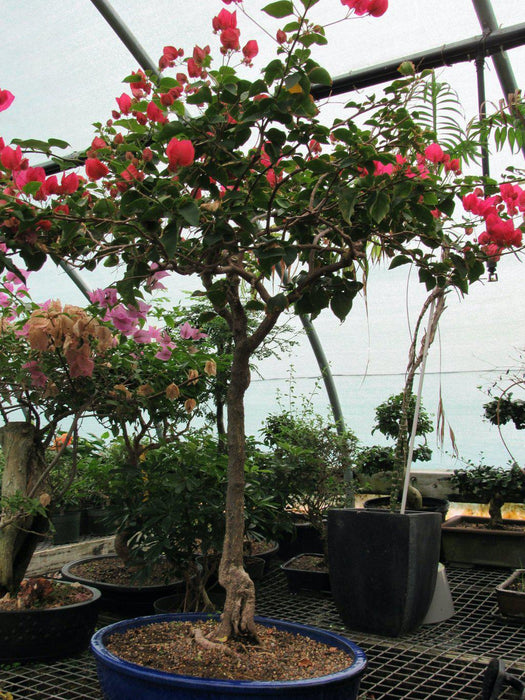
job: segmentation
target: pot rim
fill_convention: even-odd
[[[251,689],[267,690],[272,693],[280,689],[292,689],[320,686],[337,683],[348,678],[361,675],[368,664],[364,651],[352,641],[333,632],[310,626],[276,619],[256,616],[255,622],[268,626],[275,626],[281,630],[303,635],[347,651],[352,661],[348,667],[338,672],[321,676],[315,678],[285,681],[257,681],[210,679],[156,670],[123,660],[109,652],[104,645],[104,637],[129,627],[137,627],[158,622],[202,620],[221,618],[217,613],[213,615],[197,613],[163,614],[141,617],[114,623],[97,631],[93,636],[91,642],[91,649],[97,659],[114,670],[129,676],[136,676],[168,686],[181,687],[228,689],[239,694],[244,690]]]
[[[104,591],[125,591],[162,592],[168,588],[184,582],[184,578],[173,579],[164,584],[142,585],[117,584],[91,579],[75,574],[71,570],[74,566],[94,560],[111,558],[112,559],[119,559],[118,555],[114,554],[104,554],[85,557],[68,563],[63,566],[61,570],[62,574],[72,580],[68,582],[77,582],[87,586],[93,585],[98,586]]]

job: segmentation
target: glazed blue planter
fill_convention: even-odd
[[[360,680],[366,666],[366,658],[364,652],[352,642],[337,634],[312,627],[273,619],[256,617],[256,622],[285,631],[310,637],[315,640],[346,651],[349,657],[349,667],[340,672],[312,679],[280,682],[236,681],[206,679],[158,671],[122,660],[106,650],[104,641],[113,634],[157,622],[198,620],[209,619],[209,615],[194,613],[180,614],[165,614],[125,620],[108,626],[96,632],[92,638],[91,648],[96,660],[98,676],[106,700],[123,700],[127,698],[139,698],[143,700],[211,700],[273,698],[292,698],[296,700],[357,700]]]

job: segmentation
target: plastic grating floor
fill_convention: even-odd
[[[525,680],[525,626],[498,616],[494,588],[508,576],[507,570],[447,567],[447,577],[454,601],[455,615],[446,622],[421,627],[416,633],[393,639],[356,632],[343,627],[330,595],[309,593],[290,594],[279,568],[275,567],[258,587],[258,614],[305,623],[340,632],[348,636],[363,648],[368,659],[368,667],[361,683],[360,700],[404,699],[409,700],[443,699],[474,700],[480,697],[483,675],[489,660],[494,657],[503,659],[508,672]],[[88,651],[79,656],[49,664],[33,664],[0,666],[0,691],[12,694],[14,700],[102,700],[94,662]],[[519,697],[515,690],[507,689],[499,697],[503,700]],[[100,620],[101,627],[115,619],[103,614]]]

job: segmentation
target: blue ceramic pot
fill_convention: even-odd
[[[358,697],[359,683],[366,666],[366,658],[364,652],[352,642],[337,634],[312,627],[273,619],[256,617],[256,622],[266,626],[273,626],[280,630],[307,636],[317,641],[345,650],[349,657],[349,667],[340,672],[312,679],[280,682],[236,681],[205,679],[162,672],[122,660],[106,650],[104,640],[116,633],[157,622],[198,620],[209,619],[209,615],[191,613],[173,615],[165,614],[120,621],[95,632],[90,646],[95,656],[100,683],[106,700],[122,700],[126,698],[138,698],[145,700],[222,700],[233,697],[237,700],[263,698],[291,698],[299,700],[354,700]]]

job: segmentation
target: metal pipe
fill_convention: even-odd
[[[413,62],[419,72],[424,69],[435,68],[473,60],[479,55],[481,46],[485,56],[497,54],[505,50],[525,45],[525,22],[508,28],[496,30],[488,36],[479,36],[415,54],[403,57],[365,69],[352,72],[341,77],[335,78],[331,86],[313,86],[311,92],[315,100],[383,83],[400,78],[398,69],[400,64],[405,61]]]
[[[486,97],[485,92],[484,69],[485,60],[483,56],[479,56],[475,61],[477,79],[478,101],[478,110],[480,119],[484,119],[486,116]],[[488,140],[487,135],[485,132],[481,134],[481,140],[480,145],[481,149],[482,171],[483,175],[487,177],[490,175],[490,171],[488,145]]]
[[[143,69],[150,71],[158,75],[158,67],[152,60],[133,34],[129,29],[121,18],[115,11],[107,0],[91,0],[92,3],[102,15]]]
[[[505,50],[499,52],[494,54],[492,58],[501,87],[506,98],[511,94],[516,92],[518,85],[509,58]],[[480,25],[483,30],[485,35],[489,36],[498,30],[498,23],[494,12],[490,0],[472,0]]]
[[[300,314],[300,319],[317,361],[329,400],[337,431],[339,435],[343,434],[345,430],[345,426],[344,419],[333,377],[322,344],[311,320],[306,314]]]

